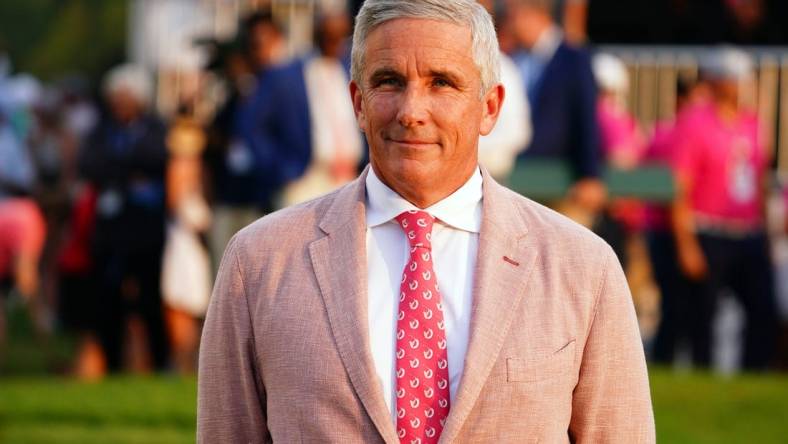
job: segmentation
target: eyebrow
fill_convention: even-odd
[[[388,77],[396,77],[401,78],[404,76],[392,68],[381,68],[373,72],[369,77],[369,82],[374,83]]]
[[[382,67],[371,74],[369,78],[369,83],[374,83],[382,79],[391,77],[402,78],[405,76],[393,68],[387,67]],[[461,76],[454,72],[446,70],[429,70],[429,76],[433,78],[444,78],[455,84],[463,84]]]
[[[443,70],[431,70],[429,74],[434,78],[438,77],[439,78],[444,78],[448,80],[452,83],[456,85],[462,84],[462,77],[454,72]]]

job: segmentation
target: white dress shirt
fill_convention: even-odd
[[[533,54],[539,57],[543,60],[547,62],[551,60],[564,38],[564,35],[559,26],[552,25],[541,33],[536,42],[530,51]]]
[[[382,182],[371,167],[366,179],[366,241],[368,276],[368,316],[371,353],[387,405],[396,424],[395,336],[401,277],[410,253],[408,240],[394,218],[402,212],[418,208],[400,196]],[[432,233],[432,255],[443,304],[448,356],[448,365],[450,385],[450,400],[454,400],[462,373],[468,343],[471,312],[472,291],[482,213],[482,178],[478,167],[468,181],[454,193],[424,210],[436,218]]]

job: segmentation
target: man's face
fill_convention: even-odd
[[[335,15],[324,18],[322,23],[319,26],[319,31],[318,41],[321,52],[324,56],[338,59],[342,57],[344,44],[349,34],[351,25],[350,20],[346,15]]]
[[[112,114],[116,121],[123,123],[128,123],[133,121],[141,115],[142,111],[142,106],[137,98],[130,91],[121,88],[109,94],[107,98],[111,114]]]
[[[547,11],[527,4],[522,4],[517,0],[509,0],[507,3],[507,11],[510,11],[507,17],[508,22],[507,25],[511,27],[520,44],[527,49],[531,49],[535,45],[546,26],[550,25]]]
[[[250,30],[249,40],[249,55],[255,69],[261,69],[275,63],[280,56],[282,41],[282,37],[278,30],[271,24],[263,23],[259,23]]]
[[[480,98],[480,73],[472,58],[471,34],[467,28],[446,22],[421,19],[397,19],[380,24],[368,35],[364,57],[366,64],[360,85],[352,81],[350,88],[359,125],[366,135],[370,148],[370,161],[376,173],[383,182],[414,204],[425,207],[451,194],[469,178],[477,164],[477,145],[480,134],[488,134],[494,126],[503,97],[503,86],[497,85]]]

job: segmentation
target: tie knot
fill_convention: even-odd
[[[410,210],[397,215],[396,220],[405,233],[411,247],[421,247],[431,249],[431,235],[434,219],[429,213],[417,210]]]

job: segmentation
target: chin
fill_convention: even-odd
[[[399,175],[408,176],[412,178],[430,177],[441,174],[441,166],[439,162],[417,159],[402,159],[398,162],[399,166]]]
[[[372,163],[377,175],[392,188],[396,188],[405,187],[411,189],[418,188],[430,182],[433,177],[439,177],[441,172],[433,165],[416,160],[408,159],[398,159],[393,161]]]

